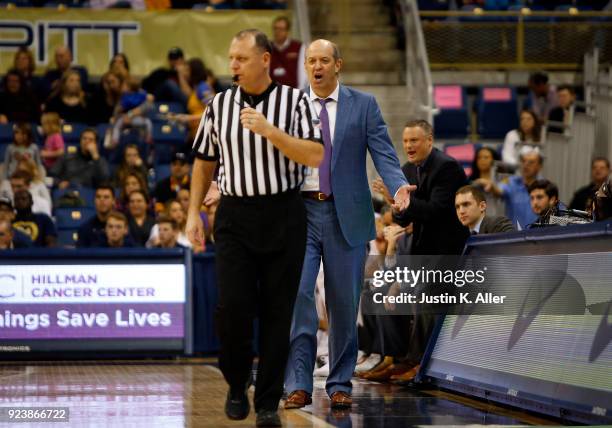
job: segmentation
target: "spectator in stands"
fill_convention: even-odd
[[[116,248],[129,248],[134,246],[129,236],[128,221],[124,214],[116,211],[111,211],[108,215],[104,229],[105,237],[104,241],[100,245],[101,247]]]
[[[570,124],[574,114],[576,95],[574,89],[569,85],[562,85],[557,88],[557,94],[559,106],[554,108],[549,112],[548,119],[550,121],[562,123],[567,126]],[[548,126],[548,131],[564,133],[564,128],[552,124]]]
[[[88,101],[81,82],[81,76],[77,70],[69,69],[62,75],[56,88],[51,94],[45,105],[45,112],[56,112],[64,121],[72,123],[89,123]]]
[[[42,79],[39,77],[34,75],[35,69],[35,61],[34,56],[30,50],[26,46],[21,46],[15,53],[13,64],[13,68],[19,72],[23,77],[27,86],[37,99],[37,103],[43,99],[44,87]]]
[[[121,96],[124,83],[123,77],[119,74],[112,71],[108,71],[102,76],[100,85],[94,94],[91,101],[89,116],[92,123],[109,123],[118,107]]]
[[[188,189],[180,189],[177,193],[177,195],[176,200],[180,203],[183,208],[185,212],[188,212],[189,203],[190,195],[190,190]]]
[[[559,102],[555,86],[549,84],[549,77],[545,72],[539,71],[530,75],[528,83],[529,89],[528,97],[523,108],[532,110],[541,122],[545,122],[548,118],[550,111],[558,106]]]
[[[181,48],[174,47],[169,50],[167,55],[168,67],[162,67],[155,70],[144,79],[142,83],[143,88],[149,93],[154,95],[156,101],[163,102],[178,102],[185,106],[187,103],[187,97],[181,89],[179,85],[179,72],[185,65],[184,54]]]
[[[114,190],[110,185],[102,184],[96,188],[94,205],[95,205],[96,214],[91,218],[81,225],[78,231],[78,236],[77,247],[96,247],[101,246],[106,239],[105,234],[105,228],[108,217],[113,209],[114,203]],[[127,230],[127,221],[126,228]]]
[[[12,222],[15,218],[15,214],[11,200],[0,196],[0,249],[28,248],[32,246],[32,242],[29,236],[20,230],[12,228]],[[8,226],[1,226],[4,221]]]
[[[47,71],[43,78],[44,90],[44,97],[40,99],[45,99],[53,92],[58,90],[62,79],[66,72],[70,69],[77,71],[80,77],[79,83],[86,88],[88,81],[88,73],[85,67],[76,65],[72,65],[73,59],[72,51],[66,46],[58,46],[55,50],[54,57],[56,68]]]
[[[155,219],[148,214],[148,195],[142,190],[134,190],[129,195],[128,211],[127,216],[128,220],[129,234],[136,246],[144,246],[149,238],[152,229],[155,224]]]
[[[518,154],[522,147],[527,146],[537,146],[540,144],[542,129],[541,122],[533,111],[527,110],[523,110],[520,115],[520,121],[519,128],[508,132],[505,138],[502,151],[502,162],[508,166],[515,167],[518,165]]]
[[[12,200],[17,192],[22,191],[28,191],[32,197],[33,201],[32,211],[36,213],[42,213],[50,216],[52,207],[51,198],[48,190],[42,181],[33,181],[34,177],[29,169],[18,169],[14,172],[9,180],[5,180],[0,187],[0,193],[3,197],[7,197]]]
[[[166,203],[162,215],[172,219],[179,225],[179,234],[177,240],[179,244],[192,249],[192,245],[185,233],[185,228],[187,216],[180,203],[174,199]],[[150,236],[145,247],[150,248],[159,245],[159,229],[157,224],[152,228]],[[194,247],[194,252],[198,252],[197,251]]]
[[[29,236],[36,247],[55,247],[57,240],[57,232],[54,223],[49,215],[42,213],[36,213],[32,212],[33,204],[32,196],[28,190],[20,190],[14,193],[14,199],[16,215],[13,221],[13,227],[21,230]]]
[[[611,173],[598,190],[595,195],[595,199],[593,209],[594,214],[597,221],[601,221],[606,220],[612,218],[612,175]]]
[[[13,127],[13,143],[8,146],[5,152],[4,159],[4,178],[8,178],[14,173],[20,160],[30,159],[40,168],[44,170],[38,146],[34,142],[32,130],[30,124],[23,122],[18,122]]]
[[[483,182],[485,191],[490,192],[497,196],[503,197],[506,203],[506,215],[519,230],[524,229],[535,221],[537,217],[533,212],[531,208],[528,186],[540,177],[539,175],[543,164],[543,159],[538,148],[524,147],[519,155],[520,163],[520,171],[521,175],[515,175],[510,177],[508,183],[503,183],[497,184],[491,181],[487,181]]]
[[[270,67],[270,75],[273,80],[279,83],[300,89],[304,88],[307,82],[305,72],[303,65],[305,60],[305,46],[300,42],[289,38],[291,26],[290,20],[284,16],[279,16],[273,22],[272,26],[273,34],[272,51]]]
[[[152,130],[153,128],[152,121],[145,115],[154,108],[153,103],[154,98],[140,87],[140,83],[136,79],[132,79],[128,84],[128,90],[121,95],[119,105],[114,117],[114,122],[110,144],[105,143],[105,148],[112,150],[119,146],[121,134],[126,130],[132,130],[136,131],[138,140],[152,145]]]
[[[455,207],[457,215],[461,224],[469,229],[472,235],[507,232],[515,230],[510,220],[504,216],[499,216],[495,217],[487,215],[487,203],[485,197],[485,193],[477,186],[468,185],[462,187],[456,192],[455,199]]]
[[[189,136],[191,141],[194,138],[201,118],[209,101],[211,100],[215,93],[213,89],[209,86],[208,81],[207,71],[203,62],[198,58],[193,58],[188,61],[185,69],[185,76],[183,80],[188,84],[185,91],[188,95],[187,108],[188,114],[170,115],[170,118],[174,118],[180,122],[188,124],[190,132]]]
[[[497,170],[495,162],[500,160],[499,153],[490,147],[485,146],[479,148],[476,152],[472,166],[472,172],[469,178],[469,182],[474,185],[482,188],[483,186],[482,181],[497,181]],[[489,193],[485,193],[487,208],[489,215],[497,216],[502,214],[504,211],[503,201]]]
[[[43,133],[45,137],[44,145],[41,151],[41,155],[43,163],[46,169],[50,170],[65,153],[65,146],[63,137],[61,133],[61,118],[56,112],[47,112],[42,115],[41,122]]]
[[[10,222],[5,220],[0,220],[0,250],[10,250],[15,248],[19,248],[17,243],[15,243],[13,235],[13,229]]]
[[[172,199],[176,199],[178,190],[182,188],[190,189],[190,175],[189,177],[190,166],[187,160],[187,156],[185,153],[177,152],[173,154],[171,165],[171,176],[162,180],[157,183],[154,193],[156,204],[163,204]],[[159,211],[159,206],[156,206],[156,210]]]
[[[149,194],[145,178],[137,172],[132,172],[125,175],[123,182],[120,183],[120,196],[116,203],[116,210],[127,214],[129,207],[129,195],[134,191],[141,191],[145,193],[147,201],[149,200]]]
[[[109,71],[116,74],[120,77],[123,82],[129,81],[130,77],[130,69],[128,57],[125,53],[120,52],[114,55],[110,62],[109,67]]]
[[[560,202],[559,198],[558,187],[553,183],[545,179],[538,179],[529,185],[528,189],[532,211],[539,217],[531,226],[549,224],[550,216],[556,213],[560,210],[564,210],[566,207]]]
[[[591,211],[593,202],[595,198],[595,194],[605,181],[611,172],[610,167],[610,162],[607,158],[601,157],[597,157],[592,161],[591,168],[591,183],[577,190],[572,199],[570,206],[571,209],[586,211]]]
[[[163,215],[158,218],[157,225],[159,232],[159,243],[151,248],[188,248],[178,242],[179,230],[179,226],[176,221],[169,217]]]
[[[2,83],[2,88],[0,92],[0,123],[17,122],[38,122],[40,115],[40,106],[33,92],[20,72],[15,69],[12,69],[7,72]]]
[[[147,168],[143,160],[140,155],[138,148],[135,144],[129,144],[125,146],[123,158],[115,174],[114,181],[114,185],[117,187],[123,187],[122,184],[128,174],[138,174],[145,180],[148,174]]]
[[[109,178],[109,169],[106,160],[100,156],[97,141],[97,132],[92,128],[87,128],[81,133],[80,140],[80,149],[74,153],[67,153],[55,164],[51,171],[51,175],[57,179],[59,189],[65,189],[71,185],[76,186],[95,187]]]

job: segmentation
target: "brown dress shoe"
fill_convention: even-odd
[[[351,395],[345,392],[341,391],[337,391],[331,395],[331,409],[341,409],[350,408],[352,405],[352,400]]]
[[[417,375],[420,368],[420,365],[416,365],[409,370],[403,373],[391,376],[390,380],[394,383],[399,384],[411,382],[416,376]]]
[[[376,373],[384,371],[389,366],[393,365],[393,357],[388,356],[383,358],[381,362],[372,368],[371,370],[361,373],[358,374],[358,377],[365,379],[367,379],[367,376]]]
[[[411,369],[411,367],[401,363],[399,364],[392,364],[391,366],[387,366],[384,370],[375,372],[368,375],[363,378],[368,380],[382,382],[390,379],[394,375],[398,375],[406,372]]]
[[[284,405],[284,409],[296,409],[304,407],[312,403],[312,399],[310,394],[303,390],[297,390],[290,393]]]

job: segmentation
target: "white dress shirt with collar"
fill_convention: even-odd
[[[339,94],[339,82],[335,89],[327,98],[333,100],[326,103],[326,107],[328,114],[332,147],[333,143],[337,112],[337,106]],[[308,168],[303,186],[302,191],[319,191],[319,175],[318,168]],[[315,94],[310,86],[308,94],[311,100],[318,118],[320,115],[322,107],[319,101],[319,97]]]
[[[476,224],[473,229],[469,230],[472,235],[475,231],[477,235],[478,234],[480,233],[480,229],[482,222],[484,218],[484,216],[480,218],[480,219]]]

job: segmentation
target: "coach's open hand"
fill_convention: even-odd
[[[250,107],[241,109],[240,118],[243,127],[253,132],[266,138],[269,136],[270,132],[274,129],[273,125],[269,123],[263,114]]]

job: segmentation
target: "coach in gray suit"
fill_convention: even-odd
[[[503,216],[494,217],[486,216],[486,202],[485,195],[482,190],[478,187],[467,185],[458,189],[455,195],[455,205],[457,216],[462,225],[468,227],[472,235],[508,232],[515,230],[511,222],[507,217]]]

